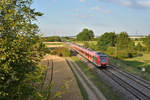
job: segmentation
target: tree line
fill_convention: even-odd
[[[40,59],[44,56],[45,52],[44,51],[45,47],[43,43],[42,42],[42,38],[38,35],[39,31],[39,30],[38,26],[32,21],[36,21],[38,16],[42,16],[42,12],[37,12],[33,9],[31,8],[32,0],[0,0],[0,99],[3,100],[27,100],[30,95],[34,97],[39,97],[40,99],[39,84],[39,82],[40,84],[43,73],[43,68],[40,67],[39,63]]]
[[[99,50],[103,52],[105,52],[116,57],[121,58],[126,58],[133,57],[137,56],[142,55],[142,52],[150,52],[150,35],[149,35],[144,38],[140,39],[142,42],[143,43],[137,42],[139,43],[135,45],[135,40],[131,39],[127,32],[121,32],[118,34],[117,34],[114,32],[106,32],[100,36],[95,39],[94,38],[94,34],[92,30],[90,30],[90,32],[84,30],[88,30],[89,29],[83,29],[83,31],[78,34],[77,36],[77,40],[80,41],[84,41],[96,40],[97,42],[97,43],[95,46],[94,44],[90,45],[86,42],[85,42],[85,46],[87,47],[91,47],[93,49]],[[92,33],[92,35],[89,35],[89,33]]]

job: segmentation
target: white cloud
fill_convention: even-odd
[[[74,17],[76,17],[82,19],[86,19],[92,17],[93,17],[93,15],[89,15],[91,14],[87,15],[75,14],[71,15]]]
[[[110,10],[100,7],[96,6],[89,9],[96,11],[97,11],[104,14],[110,14],[112,12]]]
[[[125,0],[121,2],[124,6],[132,6],[133,3],[132,2],[128,0]]]
[[[96,7],[92,7],[91,10],[99,11],[101,8],[97,6]]]
[[[109,10],[101,10],[101,13],[106,14],[110,14],[112,12]]]
[[[150,7],[150,1],[139,1],[138,4],[143,7]]]
[[[100,1],[109,2],[122,5],[127,7],[138,8],[150,8],[150,0],[98,0]]]
[[[85,0],[80,0],[80,2],[85,2]]]

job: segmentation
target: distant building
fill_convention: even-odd
[[[145,38],[145,36],[143,35],[130,35],[129,37],[132,39],[136,39]]]
[[[76,36],[67,36],[71,38],[76,38]]]

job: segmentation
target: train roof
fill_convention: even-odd
[[[71,44],[83,50],[84,51],[85,51],[91,54],[91,55],[100,56],[107,56],[107,55],[101,52],[96,52],[92,50],[89,48],[85,48],[77,44]]]
[[[108,56],[104,53],[100,52],[96,52],[97,55],[104,56]]]

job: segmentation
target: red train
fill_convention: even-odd
[[[86,49],[82,47],[79,45],[74,44],[70,44],[73,49],[81,55],[85,57],[87,59],[96,65],[96,66],[100,67],[104,67],[109,66],[108,63],[109,65],[108,60],[108,56],[103,53],[97,52],[95,52],[89,49]]]

